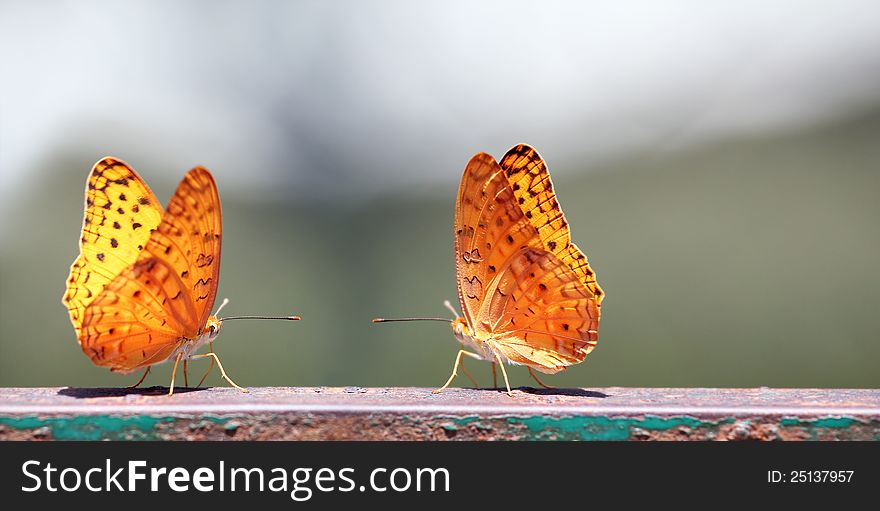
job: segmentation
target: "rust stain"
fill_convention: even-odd
[[[517,389],[513,398],[496,390],[453,389],[438,395],[421,388],[255,388],[247,395],[228,388],[184,389],[170,398],[163,387],[141,389],[0,389],[0,439],[5,440],[370,440],[740,440],[880,440],[880,392],[866,389],[650,389],[614,388],[540,390],[525,388]]]

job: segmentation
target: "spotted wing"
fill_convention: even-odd
[[[96,364],[109,366],[115,370],[125,372],[165,360],[173,353],[181,338],[196,339],[207,319],[214,301],[219,273],[221,238],[221,217],[219,197],[213,178],[207,170],[198,167],[187,174],[172,198],[162,219],[134,264],[122,271],[86,309],[87,332],[92,334],[83,340],[83,348]]]
[[[601,304],[604,294],[598,283],[585,255],[571,240],[569,226],[557,200],[546,164],[534,148],[521,144],[511,149],[500,161],[500,166],[505,171],[518,202],[526,213],[529,221],[538,231],[544,248],[552,253],[569,266],[595,296],[597,304]]]
[[[512,254],[524,246],[541,246],[537,230],[528,222],[516,201],[504,173],[492,156],[480,152],[472,158],[465,168],[458,194],[454,226],[455,252],[458,290],[461,306],[471,328],[477,328],[475,321],[484,300],[486,290]]]
[[[553,254],[540,248],[524,247],[515,253],[487,291],[487,297],[479,313],[477,323],[485,326],[492,334],[492,343],[509,361],[530,366],[546,373],[555,373],[570,365],[581,362],[596,345],[599,319],[599,307],[592,292],[569,266]]]
[[[215,300],[219,280],[222,228],[222,220],[220,200],[215,181],[209,171],[201,167],[196,167],[187,173],[169,202],[159,227],[153,234],[138,263],[143,265],[148,275],[154,271],[163,284],[169,299],[182,305],[172,309],[184,320],[186,336],[195,335],[205,324]],[[161,263],[152,267],[150,261]]]
[[[148,243],[151,231],[159,225],[162,214],[161,206],[143,179],[127,164],[115,158],[106,157],[95,164],[87,180],[85,199],[85,213],[80,239],[80,254],[72,265],[62,301],[68,308],[71,321],[81,343],[84,334],[82,330],[85,310],[120,273],[135,262],[144,246]]]

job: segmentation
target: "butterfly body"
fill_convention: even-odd
[[[191,338],[183,337],[178,340],[178,346],[163,362],[175,359],[179,353],[182,360],[188,360],[192,358],[200,348],[213,342],[219,334],[220,328],[222,321],[215,316],[210,315],[204,328],[199,330],[197,334]]]
[[[479,334],[471,330],[467,322],[464,318],[458,318],[452,322],[452,327],[455,338],[465,347],[471,349],[473,353],[483,360],[490,361],[494,361],[498,355],[505,358],[503,353],[498,351],[494,344],[492,336],[484,331]]]

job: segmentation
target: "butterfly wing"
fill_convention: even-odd
[[[596,345],[599,319],[599,307],[592,292],[569,266],[553,254],[540,248],[525,247],[515,253],[487,291],[487,297],[480,310],[478,324],[488,325],[493,345],[510,361],[530,366],[547,373],[555,373],[570,365],[581,362]]]
[[[222,218],[219,194],[214,179],[207,169],[196,167],[187,173],[170,200],[158,229],[153,234],[138,263],[146,274],[160,281],[169,300],[179,305],[172,306],[171,310],[180,319],[187,337],[192,338],[205,324],[215,300],[219,279],[222,230]]]
[[[511,255],[524,246],[541,246],[537,230],[526,219],[523,212],[517,204],[504,172],[492,156],[485,153],[479,153],[472,158],[465,168],[457,197],[454,230],[457,284],[461,306],[466,319],[473,330],[487,288]]]
[[[195,168],[186,175],[171,200],[165,213],[135,262],[120,272],[85,309],[83,334],[80,338],[84,352],[98,365],[110,366],[112,370],[126,372],[167,359],[174,352],[182,338],[193,339],[198,336],[207,319],[215,297],[219,271],[222,224],[219,197],[215,183],[209,172],[202,168]]]
[[[140,252],[148,242],[151,232],[159,225],[162,215],[161,205],[142,178],[127,164],[115,158],[106,157],[95,164],[87,180],[85,199],[85,213],[80,239],[80,254],[72,265],[63,302],[68,308],[71,320],[78,336],[81,341],[85,309],[117,275],[137,260]]]
[[[509,150],[501,160],[500,165],[507,175],[517,202],[525,213],[529,221],[538,231],[544,248],[559,258],[573,270],[595,296],[597,303],[601,304],[604,293],[596,281],[595,275],[584,253],[571,241],[569,226],[558,203],[546,164],[534,148],[521,144]]]

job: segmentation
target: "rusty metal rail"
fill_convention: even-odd
[[[254,388],[247,395],[230,388],[182,389],[169,398],[162,387],[140,389],[0,388],[0,440],[420,440],[865,440],[880,440],[880,389],[730,389],[674,388],[516,389],[514,398],[495,390],[450,389],[440,395],[423,388],[284,388],[280,387]]]

